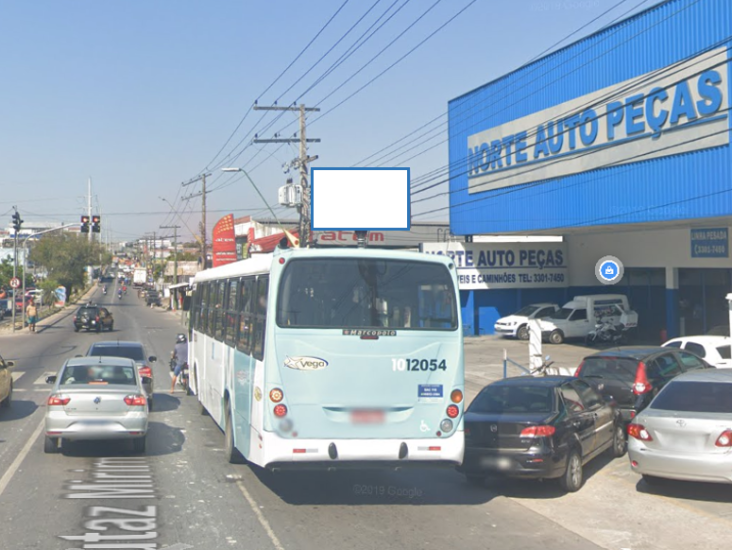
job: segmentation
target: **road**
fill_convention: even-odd
[[[601,547],[495,490],[470,487],[451,469],[429,469],[405,472],[339,472],[316,474],[268,473],[245,466],[230,465],[223,460],[223,434],[208,416],[202,416],[195,397],[179,392],[169,395],[170,375],[167,361],[180,325],[175,314],[145,307],[132,293],[119,302],[112,291],[106,297],[96,290],[92,300],[108,305],[116,318],[113,333],[74,333],[70,315],[51,325],[53,319],[41,322],[36,333],[0,334],[0,354],[16,363],[14,374],[16,392],[11,410],[0,411],[0,550],[99,548],[130,548],[294,550],[345,548],[360,550],[458,548],[462,550],[495,549],[590,550]],[[160,358],[154,365],[156,395],[145,456],[133,455],[127,443],[79,443],[63,454],[44,455],[41,429],[48,390],[44,376],[55,372],[66,358],[85,352],[91,342],[106,339],[141,340],[149,353]],[[94,483],[102,474],[139,475],[140,483],[129,493],[100,493]]]

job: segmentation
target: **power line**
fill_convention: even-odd
[[[636,89],[641,86],[647,86],[652,83],[683,71],[708,60],[702,59],[690,64],[686,63],[695,57],[703,55],[732,39],[732,34],[715,44],[702,50],[693,53],[669,66],[645,76],[639,80],[628,84],[623,88],[611,91],[605,96],[592,100],[579,108],[575,107],[555,117],[559,119],[572,112],[578,112],[584,109],[600,106],[609,100],[626,94],[631,90]],[[726,64],[728,60],[726,59],[717,63],[691,74],[686,74],[681,78],[668,83],[661,89],[665,90],[694,76],[698,76],[706,71]],[[448,182],[457,177],[468,174],[470,169],[449,176],[426,187],[412,191],[413,196]],[[470,186],[436,194],[414,202],[420,202],[448,194],[468,190]],[[608,116],[609,112],[590,118],[591,122]],[[537,136],[538,125],[537,129],[527,134],[527,138]],[[547,165],[570,159],[558,159],[542,165]],[[643,94],[642,99],[647,99],[654,91]],[[569,128],[558,133],[557,136],[569,133]],[[502,160],[508,158],[508,153],[500,156],[498,160]],[[512,176],[499,177],[495,181],[500,181]],[[539,126],[546,124],[551,120],[544,120]],[[424,181],[418,185],[423,186],[430,181]],[[468,162],[469,157],[465,157],[463,161]],[[451,167],[455,165],[460,163],[453,163]]]
[[[553,44],[518,67],[513,73],[526,67],[547,54],[556,47],[604,16],[629,0],[621,0],[604,12],[591,20]],[[353,165],[355,167],[379,154],[388,150],[397,144],[438,120],[447,116],[446,111],[426,123],[392,143],[359,161]],[[641,2],[619,16],[602,28],[605,28],[624,16],[628,13],[636,9],[650,0],[642,0]],[[435,129],[439,129],[447,123],[445,122]],[[378,162],[379,158],[373,162]],[[374,163],[369,163],[368,167]]]
[[[279,80],[294,64],[305,52],[329,25],[350,0],[345,0],[343,3],[310,41],[290,63],[270,84],[257,98],[254,103],[256,105],[263,95],[267,93]],[[221,153],[239,129],[246,119],[252,109],[251,105],[235,129],[221,148],[201,172],[209,171],[209,167]]]
[[[565,73],[551,82],[543,84],[542,89],[563,79],[582,68],[588,65],[634,39],[653,28],[667,21],[687,9],[700,2],[702,0],[695,0],[694,2],[670,14],[664,18],[614,46],[577,67],[572,70]],[[501,108],[497,113],[500,113],[542,90],[535,90],[508,105]],[[594,44],[577,53],[565,61],[560,65],[564,65],[568,62],[580,56],[598,44]],[[518,90],[524,89],[555,69],[550,70],[535,78],[518,88]],[[434,145],[418,154],[403,160],[401,163],[406,162],[448,141],[445,139],[438,144]],[[480,112],[484,111],[495,105],[506,97],[502,97],[481,108]],[[618,27],[614,32],[607,35],[600,42],[607,40],[624,28]],[[509,83],[502,89],[499,92],[511,89],[510,93],[513,95],[517,90],[513,88]],[[449,163],[441,168],[441,171],[448,172],[453,165],[458,163]],[[461,122],[467,119],[472,113],[465,113],[463,120],[457,119],[454,122]],[[479,122],[488,122],[496,113],[492,113],[492,115]],[[468,161],[466,157],[460,161]]]

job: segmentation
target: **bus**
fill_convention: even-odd
[[[287,469],[369,467],[400,468],[409,465],[460,465],[463,457],[464,362],[463,337],[455,263],[448,258],[407,251],[356,249],[278,248],[273,252],[200,272],[194,277],[190,316],[189,366],[191,391],[197,396],[203,414],[209,414],[225,434],[225,458],[232,463],[250,463],[273,471]]]

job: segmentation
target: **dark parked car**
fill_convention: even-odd
[[[113,330],[114,320],[112,315],[106,308],[90,304],[88,304],[79,308],[73,318],[74,329],[77,333],[82,327],[88,331],[93,330],[100,332],[104,329],[111,331]]]
[[[576,372],[576,376],[592,384],[600,393],[616,402],[623,419],[627,423],[638,413],[645,408],[665,384],[678,375],[690,371],[713,368],[699,357],[687,351],[666,347],[621,347],[615,349],[607,350],[585,357]]]
[[[465,433],[465,452],[463,464],[457,469],[465,474],[469,482],[482,483],[486,475],[493,474],[510,477],[545,479],[558,479],[565,490],[572,492],[579,490],[583,483],[583,465],[609,448],[617,458],[626,451],[626,438],[623,421],[613,403],[608,402],[586,382],[572,377],[561,376],[541,377],[524,376],[497,381],[483,388],[466,411],[464,419]]]
[[[145,294],[146,305],[149,306],[154,305],[161,306],[161,300],[160,293],[155,290],[147,290]]]

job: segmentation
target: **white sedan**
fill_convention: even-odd
[[[670,340],[663,344],[663,347],[673,347],[683,349],[692,353],[702,358],[711,365],[717,368],[732,368],[731,348],[732,340],[728,337],[723,336],[701,335],[699,336],[686,336],[677,338]]]

